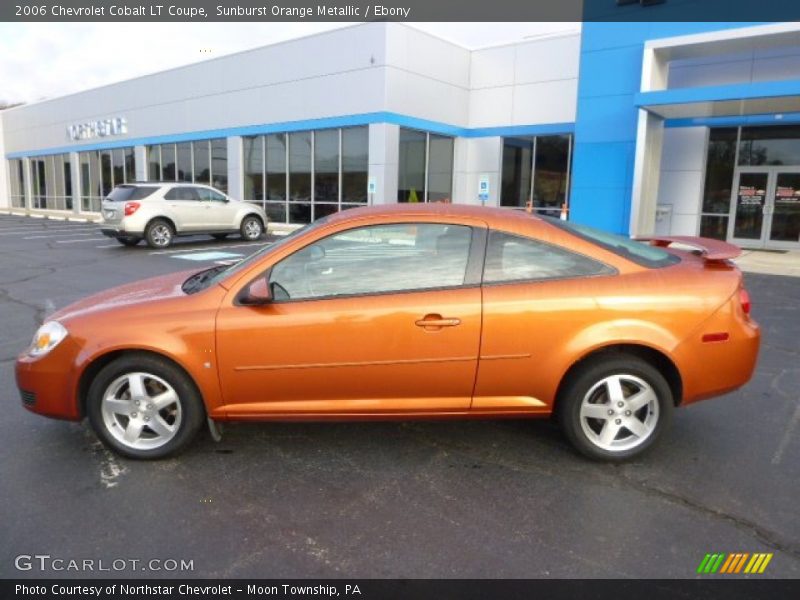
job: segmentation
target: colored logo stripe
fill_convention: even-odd
[[[743,572],[747,574],[762,574],[773,557],[773,553],[728,553],[708,553],[704,557],[697,569],[697,574],[737,574]]]

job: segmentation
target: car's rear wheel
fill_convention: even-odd
[[[264,228],[262,222],[257,216],[249,215],[243,219],[240,227],[241,237],[249,241],[253,241],[259,239],[264,232]]]
[[[212,237],[217,240],[223,240],[227,238],[229,234],[225,233],[218,233],[216,234],[212,234]]]
[[[121,244],[128,247],[132,247],[137,245],[141,240],[141,238],[117,238],[117,241]]]
[[[174,236],[174,231],[170,223],[162,219],[155,219],[149,223],[146,229],[145,237],[149,246],[153,248],[165,248],[171,246]]]
[[[133,354],[114,360],[102,369],[89,387],[87,402],[87,412],[91,425],[102,442],[120,454],[133,458],[146,459],[158,459],[181,451],[190,443],[203,423],[204,411],[202,400],[193,383],[183,371],[166,360],[151,355]]]
[[[674,406],[673,394],[664,376],[648,362],[632,355],[617,355],[595,359],[579,368],[571,374],[558,398],[557,414],[564,433],[578,451],[594,460],[621,461],[640,455],[656,443],[670,423]]]

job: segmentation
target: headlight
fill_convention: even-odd
[[[62,341],[68,334],[67,330],[57,321],[51,321],[43,324],[35,334],[30,348],[28,352],[29,356],[41,356],[46,354]]]

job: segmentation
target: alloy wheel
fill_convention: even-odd
[[[103,394],[101,406],[101,413],[106,430],[118,442],[129,448],[143,450],[158,448],[168,443],[177,433],[180,427],[183,414],[180,398],[172,386],[163,379],[153,374],[144,372],[131,372],[123,375],[112,381]]]
[[[635,448],[644,443],[655,431],[659,417],[659,402],[653,387],[640,377],[628,374],[614,374],[604,378],[591,387],[582,400],[579,414],[581,427],[587,439],[600,449],[612,452],[621,452]]]

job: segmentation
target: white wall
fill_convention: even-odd
[[[699,230],[699,221],[702,201],[704,168],[707,150],[708,128],[704,127],[664,128],[658,198],[657,205],[670,206],[671,214],[660,222],[656,221],[656,234],[697,235]]]
[[[67,125],[122,115],[128,119],[128,133],[114,140],[353,114],[383,110],[386,51],[386,23],[370,23],[362,26],[346,28],[199,63],[11,110],[6,119],[6,152],[67,146]]]
[[[4,111],[0,111],[0,209],[9,208],[11,205],[9,194],[10,188],[9,176],[8,172],[9,164],[5,157],[3,127],[3,115]]]
[[[473,51],[470,69],[470,84],[472,90],[469,103],[469,126],[476,127],[574,122],[576,113],[578,72],[580,51],[580,33]]]
[[[668,88],[675,88],[735,84],[800,78],[800,46],[766,49],[758,49],[739,53],[673,61],[669,65]]]

